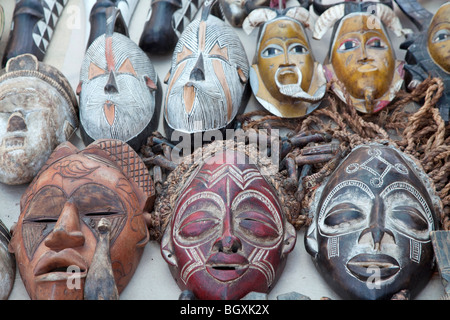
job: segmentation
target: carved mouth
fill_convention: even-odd
[[[398,261],[392,257],[384,254],[361,254],[354,257],[347,262],[347,267],[350,272],[360,280],[365,281],[370,277],[378,277],[378,280],[386,280],[397,274],[400,269]]]
[[[4,148],[7,150],[5,151],[10,151],[23,148],[25,143],[25,137],[21,137],[15,136],[14,137],[10,137],[4,138],[3,142]]]
[[[290,67],[280,67],[277,71],[275,76],[276,80],[276,82],[278,82],[285,85],[288,84],[297,84],[302,81],[301,80],[301,76],[299,75],[298,68],[294,66]]]
[[[65,280],[74,275],[74,271],[79,272],[80,279],[86,276],[88,268],[88,264],[78,252],[69,248],[58,252],[50,251],[44,254],[39,260],[34,270],[34,274],[37,278],[37,281],[52,281]]]
[[[206,262],[206,269],[209,274],[217,280],[225,282],[234,280],[240,277],[246,272],[249,267],[249,263],[246,258],[238,254],[227,254],[219,252],[219,253],[212,255]]]
[[[370,72],[378,70],[379,69],[375,66],[370,64],[363,64],[362,66],[358,67],[357,71],[358,70],[360,72]]]

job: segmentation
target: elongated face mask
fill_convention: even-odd
[[[326,82],[321,65],[315,62],[307,36],[301,21],[289,16],[296,17],[295,12],[305,20],[309,15],[303,7],[287,11],[286,15],[281,15],[264,23],[258,42],[255,63],[252,67],[250,77],[252,90],[257,100],[272,113],[278,116],[291,118],[303,116],[313,111],[318,105],[325,92]],[[244,28],[248,25],[258,25],[258,15],[266,16],[270,9],[260,9],[252,12],[244,23]]]
[[[433,18],[428,29],[428,39],[427,44],[430,55],[435,63],[441,67],[445,71],[450,73],[450,6],[450,2],[440,7],[433,17]]]
[[[82,64],[79,87],[81,132],[84,143],[88,144],[94,140],[104,138],[118,139],[126,142],[137,151],[143,142],[157,127],[161,95],[159,80],[151,62],[144,52],[128,37],[119,33],[114,33],[110,35],[101,35],[89,46]]]
[[[209,15],[207,20],[194,20],[183,32],[175,48],[172,60],[171,70],[167,81],[168,88],[164,103],[166,108],[164,114],[167,134],[171,139],[171,134],[174,130],[188,134],[226,128],[234,119],[240,108],[249,99],[245,95],[249,69],[246,53],[238,37],[232,28],[216,17]]]
[[[425,286],[433,273],[433,251],[429,233],[437,228],[441,205],[424,172],[396,148],[373,144],[355,148],[316,193],[313,207],[314,221],[307,232],[306,247],[321,274],[332,288],[344,298],[357,299],[389,299],[400,290],[408,289],[413,297]]]
[[[36,56],[25,54],[9,60],[0,78],[0,182],[11,185],[29,183],[41,168],[57,145],[69,139],[78,126],[78,108],[75,95],[67,79],[55,68],[37,61]]]
[[[198,299],[240,299],[251,291],[268,292],[274,285],[283,269],[286,257],[295,244],[296,235],[293,226],[285,220],[282,209],[274,189],[261,174],[256,165],[249,163],[244,154],[235,151],[227,150],[212,156],[192,174],[192,178],[188,180],[177,199],[172,218],[164,234],[161,246],[164,257],[171,267],[172,273],[181,289],[190,289]]]
[[[69,143],[62,144],[55,151],[34,182],[29,187],[21,199],[21,213],[10,246],[16,257],[23,282],[31,299],[83,299],[86,276],[90,273],[99,235],[97,228],[102,217],[110,222],[110,251],[103,254],[109,254],[117,290],[121,292],[130,280],[136,268],[148,239],[148,232],[143,213],[149,208],[154,193],[151,179],[145,166],[135,152],[126,144],[117,140],[97,140],[81,152]]]

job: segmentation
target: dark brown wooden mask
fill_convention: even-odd
[[[306,247],[321,274],[330,286],[342,297],[353,299],[389,299],[400,290],[408,289],[413,297],[426,285],[433,272],[433,251],[429,233],[437,228],[442,205],[424,172],[407,156],[394,147],[372,144],[355,148],[322,186],[318,189],[311,210],[315,218],[306,235]]]
[[[68,142],[57,148],[39,174],[23,195],[21,201],[21,214],[10,245],[11,251],[15,253],[20,273],[28,293],[32,299],[82,299],[86,276],[93,270],[90,270],[99,237],[98,225],[101,220],[107,220],[110,230],[109,242],[110,250],[104,254],[109,254],[115,281],[119,293],[123,290],[133,275],[149,237],[144,215],[152,208],[154,197],[153,183],[145,166],[138,156],[127,144],[117,140],[97,140],[81,152]]]

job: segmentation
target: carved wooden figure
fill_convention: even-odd
[[[266,8],[253,10],[247,17],[243,24],[243,28],[248,34],[256,26],[262,25],[258,39],[254,63],[250,70],[250,82],[253,93],[262,106],[276,116],[289,118],[300,117],[308,114],[317,108],[326,91],[326,81],[322,65],[315,61],[312,51],[304,26],[311,26],[312,22],[308,11],[302,7],[293,7],[282,11]]]
[[[11,234],[0,219],[0,300],[7,300],[9,296],[14,285],[16,270],[16,266],[15,259],[14,255],[9,252],[8,247],[11,238]]]
[[[405,57],[406,64],[405,66],[406,74],[405,79],[409,89],[413,89],[421,82],[430,76],[433,77],[441,78],[444,84],[444,91],[442,96],[438,101],[437,106],[444,121],[448,124],[450,117],[450,14],[450,3],[447,2],[438,9],[435,14],[426,19],[418,20],[414,14],[418,11],[410,12],[406,12],[416,24],[419,28],[420,32],[410,35],[400,47],[407,50]],[[425,12],[422,16],[426,16]]]
[[[329,285],[342,297],[348,299],[388,299],[404,289],[413,297],[427,284],[434,271],[434,259],[430,232],[439,228],[439,218],[442,211],[442,204],[429,178],[414,160],[394,147],[374,144],[356,146],[317,190],[311,208],[313,221],[305,235],[305,244],[319,272]]]
[[[287,257],[295,245],[296,235],[294,228],[287,220],[285,213],[287,209],[281,198],[286,199],[288,195],[279,188],[275,189],[272,178],[279,174],[268,171],[268,162],[256,157],[256,153],[250,149],[233,148],[222,141],[216,141],[201,149],[197,150],[192,159],[188,158],[167,178],[167,188],[156,202],[155,211],[164,222],[161,252],[181,290],[191,290],[197,299],[240,299],[251,291],[268,292],[273,288],[283,270]],[[185,165],[189,174],[183,173]]]
[[[16,56],[27,53],[35,55],[39,61],[43,60],[57,23],[68,0],[17,0],[15,6],[13,17],[13,21],[12,26],[2,62],[2,67],[4,67],[9,59]]]
[[[139,46],[146,52],[157,54],[163,54],[172,53],[175,46],[181,34],[188,25],[197,15],[204,1],[202,0],[152,0],[147,19],[144,26],[144,29],[139,41]]]
[[[122,21],[121,19],[120,33],[128,35],[128,27],[139,0],[84,0],[84,5],[86,13],[86,17],[89,17],[89,22],[86,28],[87,34],[87,47],[99,36],[100,36],[106,32],[108,9],[114,7],[120,10]],[[118,22],[116,22],[116,29],[119,29]]]
[[[234,27],[241,27],[245,19],[252,10],[256,8],[261,7],[269,6],[271,0],[219,0],[220,5],[225,17],[230,24]]]
[[[365,2],[360,3],[346,2],[331,7],[318,18],[315,24],[313,37],[320,40],[328,29],[334,26],[328,55],[324,63],[325,74],[328,81],[332,83],[332,88],[338,97],[345,102],[349,99],[355,108],[362,113],[377,113],[392,101],[403,84],[403,62],[395,59],[395,52],[385,28],[389,27],[398,37],[411,30],[403,29],[398,18],[390,7],[381,3]]]
[[[210,14],[212,2],[208,0],[203,9],[201,18],[197,19],[190,23],[181,36],[176,46],[173,54],[171,68],[166,78],[168,86],[164,101],[164,115],[166,136],[171,140],[173,131],[188,135],[193,133],[224,129],[232,125],[237,114],[243,111],[250,94],[248,80],[249,67],[246,53],[239,38],[233,29],[223,21]]]
[[[85,298],[116,299],[115,286],[119,294],[129,282],[139,262],[145,245],[149,238],[146,215],[152,209],[154,198],[154,187],[145,165],[133,149],[121,140],[103,139],[94,142],[81,151],[68,142],[61,144],[55,151],[21,198],[21,213],[10,243],[10,251],[15,254],[22,280],[31,299],[81,299]],[[112,269],[114,278],[109,277]]]
[[[38,61],[34,55],[25,54],[10,59],[4,69],[0,71],[0,135],[2,142],[0,146],[0,182],[7,184],[21,184],[30,182],[40,169],[57,145],[69,139],[78,126],[78,106],[76,97],[68,80],[56,68]]]
[[[126,142],[137,151],[148,135],[156,129],[158,125],[162,91],[159,79],[149,58],[130,38],[116,31],[116,21],[124,21],[120,17],[120,11],[113,7],[109,7],[107,15],[109,17],[106,33],[96,38],[88,48],[81,67],[80,82],[77,90],[80,100],[80,131],[84,143],[88,144],[96,139],[105,138],[118,139]],[[119,25],[126,28],[123,23]]]

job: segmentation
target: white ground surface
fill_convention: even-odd
[[[86,19],[83,0],[69,0],[65,10],[59,21],[44,61],[60,69],[69,80],[74,90],[78,86],[80,68],[84,53],[86,40]],[[147,245],[137,271],[129,284],[119,298],[126,300],[156,300],[177,299],[181,291],[173,279],[165,262],[162,257],[157,243],[152,242]],[[340,299],[322,279],[316,270],[309,255],[305,251],[303,242],[304,232],[300,230],[294,251],[289,255],[286,267],[279,281],[269,295],[269,299],[276,299],[277,295],[294,291],[304,294],[315,300],[325,296],[334,299]],[[12,186],[0,184],[0,219],[9,227],[18,220],[20,212],[19,200],[28,185]],[[130,38],[138,43],[151,1],[147,0],[141,0],[135,11],[129,27]],[[438,274],[436,273],[428,285],[416,299],[425,300],[432,300],[439,299],[444,291]],[[0,0],[5,11],[6,21],[0,44],[0,55],[2,55],[7,41],[15,0]],[[257,31],[248,36],[240,29],[235,29],[243,42],[250,62],[253,60]],[[169,70],[171,55],[161,57],[153,56],[151,58],[160,79],[163,80]],[[323,61],[328,49],[329,34],[320,41],[312,40],[313,51],[318,61]],[[15,284],[9,299],[14,300],[28,300],[29,297],[17,271]],[[440,5],[446,1],[438,0],[428,1],[420,1],[428,10],[435,12]],[[396,9],[405,27],[415,28],[400,11]],[[261,108],[252,97],[245,111]],[[78,147],[84,148],[78,132],[71,141]],[[403,50],[397,50],[397,58],[402,59],[404,55]],[[401,41],[391,36],[392,41],[396,44],[396,49]],[[163,89],[165,93],[167,87],[163,83]]]

